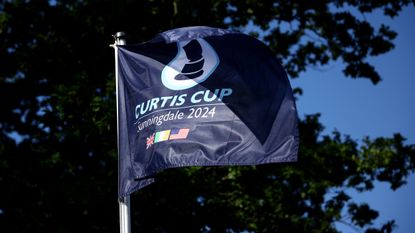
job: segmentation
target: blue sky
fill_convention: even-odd
[[[405,8],[398,17],[391,19],[383,16],[381,10],[364,17],[374,25],[387,24],[399,34],[395,40],[395,49],[388,53],[380,56],[368,59],[376,68],[383,80],[378,85],[373,85],[369,80],[345,78],[341,71],[344,66],[339,62],[333,63],[318,70],[311,68],[297,79],[291,81],[292,87],[301,87],[305,93],[298,99],[297,106],[301,118],[306,114],[310,114],[318,112],[322,114],[320,120],[325,127],[324,134],[329,134],[335,129],[350,136],[359,142],[367,135],[371,138],[380,137],[391,137],[395,133],[400,132],[406,139],[408,144],[415,144],[415,78],[412,71],[415,67],[415,7]],[[390,190],[388,185],[379,182],[373,191],[361,194],[350,192],[357,201],[369,203],[371,207],[379,211],[380,215],[376,224],[383,223],[394,218],[399,226],[394,232],[399,233],[413,233],[415,210],[415,175],[411,175],[406,186],[394,192]],[[342,227],[343,232],[357,232],[350,228]]]

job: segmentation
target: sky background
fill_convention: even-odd
[[[411,6],[404,9],[399,16],[393,19],[383,16],[381,10],[369,15],[365,15],[366,19],[376,27],[382,23],[389,26],[399,34],[394,42],[395,47],[392,51],[380,56],[368,59],[380,74],[383,80],[375,86],[370,80],[345,78],[341,70],[345,67],[339,62],[317,69],[311,68],[297,79],[291,81],[292,88],[301,87],[304,92],[297,102],[298,111],[301,118],[306,114],[321,113],[320,121],[325,127],[323,134],[330,134],[336,129],[343,134],[347,134],[360,143],[365,136],[372,138],[381,137],[392,137],[394,133],[400,133],[407,139],[406,144],[415,144],[415,78],[412,70],[415,66],[415,8]],[[388,185],[383,183],[377,183],[373,191],[360,194],[350,191],[355,201],[368,203],[373,209],[378,210],[380,215],[375,223],[377,227],[389,220],[395,219],[398,226],[394,233],[414,233],[415,222],[415,175],[411,175],[408,180],[408,184],[395,191],[390,190]],[[342,231],[357,233],[353,228],[341,226]]]

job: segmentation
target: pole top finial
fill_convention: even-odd
[[[118,32],[114,35],[113,35],[115,42],[116,45],[126,45],[126,33],[124,32]]]

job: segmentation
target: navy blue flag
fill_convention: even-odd
[[[291,87],[285,72],[274,56],[263,43],[247,35],[227,30],[207,27],[186,27],[163,32],[152,40],[142,44],[118,46],[118,102],[119,124],[119,176],[119,196],[123,197],[153,182],[152,175],[164,169],[177,167],[196,166],[251,165],[296,161],[299,143],[296,109]]]

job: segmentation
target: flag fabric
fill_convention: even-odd
[[[207,27],[186,27],[163,32],[150,41],[141,44],[127,45],[118,45],[118,81],[119,147],[119,196],[123,197],[153,182],[152,175],[168,168],[194,166],[254,165],[296,161],[299,143],[296,107],[289,81],[284,70],[275,57],[263,43],[254,38],[244,34],[227,30]]]

